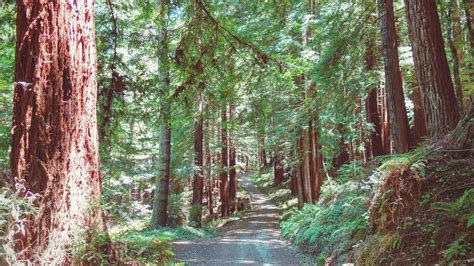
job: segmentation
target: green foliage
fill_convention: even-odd
[[[0,171],[9,167],[9,150],[11,138],[12,105],[13,91],[12,85],[13,83],[13,75],[15,52],[15,3],[11,1],[2,1],[0,4]]]
[[[322,197],[317,205],[306,204],[302,210],[293,210],[284,215],[292,215],[281,223],[281,227],[282,235],[290,240],[304,250],[312,253],[319,254],[318,264],[324,264],[327,259],[331,258],[331,260],[337,264],[344,262],[347,258],[348,252],[352,250],[353,246],[364,239],[369,230],[369,223],[367,217],[367,199],[369,191],[361,188],[360,181],[351,180],[343,184],[334,183],[324,183],[322,191]]]
[[[165,265],[173,259],[174,257],[168,237],[161,234],[150,234],[139,232],[131,232],[121,237],[115,241],[115,245],[119,247],[119,253],[123,261],[126,261],[144,263],[156,263],[159,265]]]
[[[107,246],[111,245],[110,239],[107,233],[102,231],[99,231],[95,229],[92,229],[87,232],[87,236],[83,242],[74,244],[73,246],[74,260],[78,263],[90,263],[96,265],[107,265],[108,259],[105,251]]]
[[[468,189],[459,197],[450,202],[434,202],[432,205],[432,209],[438,212],[442,215],[444,215],[446,219],[456,220],[460,223],[465,225],[466,228],[469,228],[472,224],[472,220],[474,216],[474,189]]]

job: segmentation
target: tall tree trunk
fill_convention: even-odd
[[[413,129],[412,146],[416,146],[418,144],[427,136],[427,132],[425,119],[423,107],[422,107],[420,91],[418,82],[416,76],[416,71],[414,71],[412,79],[412,99],[414,107],[414,124]]]
[[[195,171],[193,181],[193,194],[191,210],[191,223],[197,227],[201,227],[202,223],[202,212],[203,190],[204,179],[203,174],[203,131],[203,92],[205,85],[202,81],[198,87],[199,90],[197,100],[197,115],[198,117],[195,126],[194,153],[194,159]]]
[[[160,226],[165,226],[167,223],[168,197],[169,193],[171,169],[171,126],[170,122],[171,118],[171,105],[169,101],[163,101],[160,107],[160,136],[159,159],[159,171],[156,180],[155,190],[152,208],[152,215],[149,227],[151,229],[155,229]],[[160,94],[163,99],[167,99],[170,82],[170,77],[168,57],[168,31],[166,27],[162,27],[159,38],[158,37],[159,48],[158,52],[159,68]],[[168,0],[164,0],[159,7],[164,11],[165,17],[161,19],[167,20],[169,15],[168,4]]]
[[[390,125],[390,121],[387,100],[387,92],[386,87],[383,87],[380,91],[380,101],[381,103],[379,112],[382,116],[382,135],[383,153],[386,154],[391,154],[391,146]]]
[[[304,197],[304,184],[302,176],[304,174],[304,170],[302,166],[301,167],[302,163],[301,162],[295,167],[296,169],[296,175],[295,175],[297,190],[297,205],[299,209],[303,208],[305,200]],[[301,150],[302,137],[299,137],[297,141],[296,150],[301,152],[302,148]],[[298,160],[301,161],[303,157],[299,156],[298,155]],[[300,152],[296,154],[300,155]]]
[[[459,110],[462,111],[463,109],[463,99],[462,86],[460,74],[460,57],[458,51],[456,42],[459,38],[460,33],[460,19],[458,11],[457,1],[451,0],[449,5],[448,12],[448,22],[447,37],[452,59],[453,65],[452,63],[453,68],[454,86],[456,98]]]
[[[266,159],[265,140],[265,128],[263,125],[258,131],[258,151],[259,167],[261,168],[265,166],[266,166],[267,162]]]
[[[369,139],[369,144],[368,155],[373,157],[383,155],[382,132],[381,117],[379,112],[377,94],[378,96],[377,88],[371,88],[366,101],[366,105],[367,121],[373,125],[374,129],[370,134]],[[367,42],[365,58],[365,66],[368,71],[373,71],[376,66],[377,62],[377,58],[375,54],[375,40],[371,37]]]
[[[99,169],[98,140],[96,114],[97,91],[96,74],[96,56],[94,14],[94,0],[86,0],[78,2],[53,1],[17,1],[17,32],[13,118],[13,129],[11,159],[11,172],[19,186],[25,186],[24,192],[38,193],[39,197],[32,203],[38,208],[38,212],[27,217],[22,231],[15,234],[16,259],[28,261],[34,264],[71,264],[73,243],[89,242],[94,232],[106,230],[104,214],[96,205],[100,201],[101,189],[101,179]]]
[[[283,153],[279,151],[277,151],[275,155],[275,157],[273,161],[274,165],[274,180],[273,185],[275,186],[279,186],[285,181],[284,178],[284,172],[283,157]]]
[[[464,0],[463,2],[464,4],[466,20],[466,27],[469,33],[471,50],[471,55],[473,55],[474,57],[474,27],[472,26],[474,18],[474,2],[473,2],[469,0]]]
[[[436,4],[435,0],[405,0],[406,10],[408,25],[416,71],[418,79],[428,132],[430,137],[436,137],[444,134],[455,127],[460,117],[445,51]]]
[[[395,151],[401,153],[408,151],[409,131],[409,127],[406,108],[404,99],[402,79],[400,71],[398,55],[398,46],[393,7],[393,0],[378,0],[380,19],[381,17],[381,24],[382,42],[384,54],[385,78],[388,99],[389,115],[391,123],[390,129]]]
[[[207,184],[207,192],[208,192],[207,196],[207,200],[209,215],[213,215],[213,207],[214,209],[213,200],[213,195],[212,195],[214,187],[213,184],[212,158],[212,154],[210,145],[210,141],[212,138],[211,134],[212,130],[210,127],[209,118],[207,118],[205,122],[205,138],[204,136],[205,142],[205,153],[206,155],[205,160],[205,164]],[[209,117],[209,105],[207,104],[205,108],[205,112],[207,117]]]
[[[301,181],[303,198],[303,203],[312,203],[311,194],[311,185],[309,173],[308,150],[308,134],[307,130],[301,129],[302,134],[299,140],[300,157],[299,176]]]
[[[112,104],[115,94],[123,89],[123,82],[116,69],[117,61],[117,49],[118,33],[117,18],[115,14],[113,4],[111,0],[106,0],[107,5],[108,7],[112,25],[112,33],[111,31],[112,39],[112,55],[110,67],[111,72],[111,76],[110,83],[105,90],[101,92],[101,95],[105,94],[105,101],[102,105],[101,112],[103,114],[101,122],[99,129],[99,137],[101,142],[105,139],[112,115]]]
[[[230,213],[229,194],[228,169],[228,144],[227,139],[228,141],[227,132],[227,109],[225,104],[224,104],[221,111],[221,146],[222,144],[221,153],[221,166],[222,168],[220,176],[220,190],[221,212],[221,217],[228,217]]]
[[[166,226],[167,222],[168,194],[169,195],[170,178],[171,144],[171,132],[168,113],[170,108],[169,103],[164,103],[162,107],[161,123],[160,128],[159,165],[159,170],[156,182],[152,208],[153,208],[151,221],[149,225],[150,229],[155,229],[161,226]]]
[[[235,200],[237,189],[237,182],[236,161],[236,157],[235,134],[235,124],[236,104],[230,104],[229,109],[230,130],[229,131],[229,196],[231,201]]]

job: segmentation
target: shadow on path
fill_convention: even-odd
[[[233,228],[221,234],[221,236],[211,239],[203,239],[192,241],[177,241],[173,243],[174,247],[174,251],[179,261],[186,263],[186,265],[301,265],[305,259],[288,246],[286,242],[280,238],[279,227],[280,216],[276,205],[265,195],[258,190],[253,184],[250,179],[251,172],[240,176],[239,181],[246,190],[250,193],[251,197],[252,210],[248,216],[232,225]]]

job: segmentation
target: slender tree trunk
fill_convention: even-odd
[[[221,211],[221,217],[228,217],[230,213],[229,198],[229,193],[228,170],[228,160],[227,125],[226,105],[224,104],[221,111],[221,146],[222,144],[221,153],[221,163],[222,171],[220,175],[220,189]]]
[[[213,215],[213,207],[214,209],[213,200],[213,195],[212,195],[214,187],[213,186],[213,180],[212,161],[213,163],[211,149],[210,145],[210,141],[212,138],[211,134],[212,130],[210,127],[209,119],[210,118],[207,118],[205,122],[205,152],[206,156],[205,163],[206,168],[207,190],[208,192],[207,197],[208,197],[207,201],[208,205],[209,215]],[[207,116],[207,117],[209,117],[209,105],[207,104],[205,108],[205,112]]]
[[[312,119],[310,119],[308,125],[309,129],[309,171],[311,187],[311,197],[313,201],[317,199],[320,195],[317,195],[318,185],[318,176],[317,155],[318,157],[317,150],[317,136]]]
[[[404,99],[402,79],[400,71],[398,55],[398,46],[393,7],[393,0],[378,0],[380,18],[381,20],[381,24],[382,42],[384,54],[385,78],[388,100],[389,114],[390,112],[391,127],[390,125],[392,139],[394,146],[396,152],[401,153],[408,151],[409,132],[409,128],[406,108]]]
[[[163,101],[160,107],[160,136],[159,159],[159,171],[156,179],[155,192],[152,207],[152,215],[149,227],[151,229],[155,229],[161,226],[165,226],[167,223],[168,199],[170,183],[171,168],[170,164],[171,160],[171,127],[170,123],[171,117],[171,105],[169,101]],[[160,67],[159,72],[159,78],[161,86],[160,93],[163,99],[167,98],[170,82],[170,77],[168,57],[168,31],[166,27],[162,27],[158,41],[159,45],[158,58]],[[164,0],[159,8],[166,11],[163,13],[166,14],[164,20],[168,20],[169,11],[167,6],[168,4],[168,0]]]
[[[14,233],[16,258],[9,257],[10,263],[17,263],[16,259],[36,264],[41,263],[63,265],[71,264],[73,243],[89,242],[94,232],[106,231],[105,219],[100,207],[101,181],[99,166],[96,108],[97,101],[95,27],[94,22],[94,0],[86,0],[78,2],[17,1],[17,33],[13,113],[13,129],[11,159],[11,171],[17,186],[25,188],[22,197],[28,192],[38,193],[39,197],[32,203],[39,211],[24,218],[25,223],[16,227],[24,230]]]
[[[465,7],[466,27],[469,33],[471,50],[471,55],[473,55],[474,57],[474,29],[472,25],[473,24],[474,16],[474,2],[473,2],[470,0],[464,0],[463,2]]]
[[[462,111],[463,109],[463,99],[462,86],[460,74],[460,58],[457,47],[456,40],[459,39],[459,29],[460,19],[457,9],[458,11],[457,1],[451,0],[449,5],[448,12],[448,22],[447,37],[452,59],[453,72],[455,93],[458,106],[458,109]]]
[[[285,181],[284,178],[284,172],[283,157],[283,153],[279,151],[277,153],[276,151],[275,157],[273,161],[274,165],[274,181],[273,185],[275,186],[279,186]]]
[[[445,51],[436,4],[435,0],[406,0],[405,3],[409,30],[417,76],[420,86],[420,90],[428,132],[430,137],[436,137],[444,134],[455,127],[460,117]]]
[[[301,161],[298,166],[296,168],[296,176],[295,176],[297,188],[297,205],[299,209],[303,208],[305,200],[304,197],[304,184],[302,176],[304,174],[304,170],[302,166],[302,165]],[[302,149],[301,150],[302,137],[298,137],[300,138],[297,141],[297,146],[296,151],[301,151]],[[298,160],[302,160],[301,156],[299,156]]]
[[[236,198],[237,186],[237,182],[236,161],[236,157],[235,134],[235,126],[236,120],[235,122],[236,104],[230,104],[229,109],[230,128],[229,133],[229,189],[229,195],[231,202]]]
[[[427,132],[425,119],[423,107],[422,107],[420,91],[418,82],[416,78],[416,71],[414,71],[412,81],[413,86],[412,95],[412,99],[414,107],[414,122],[412,142],[412,146],[416,146],[418,144],[427,136]]]
[[[308,147],[308,131],[301,129],[301,135],[299,139],[300,162],[299,169],[299,178],[301,181],[301,189],[303,198],[302,199],[304,203],[311,203],[311,188],[309,172],[309,167],[307,147]]]
[[[202,223],[202,212],[203,190],[204,179],[203,166],[203,122],[203,92],[205,85],[202,81],[199,85],[199,90],[197,100],[197,112],[198,120],[195,125],[194,156],[195,171],[193,179],[193,194],[191,212],[191,221],[193,225],[197,227],[201,227]]]
[[[378,104],[378,96],[377,88],[372,88],[369,93],[366,101],[366,105],[367,121],[373,125],[374,129],[370,134],[369,139],[369,144],[368,155],[373,157],[383,155],[382,131],[381,118],[379,111]],[[377,58],[375,54],[375,40],[372,38],[370,38],[367,43],[366,49],[365,60],[365,66],[368,71],[372,71],[375,69],[377,62]]]
[[[263,125],[258,131],[258,148],[259,166],[261,168],[267,165],[266,159],[265,140],[265,129]]]
[[[389,113],[387,105],[387,92],[386,87],[385,87],[380,90],[380,97],[381,107],[379,112],[382,116],[382,135],[383,153],[386,154],[391,154],[391,145],[390,126],[390,122]]]

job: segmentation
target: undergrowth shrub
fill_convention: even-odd
[[[0,265],[8,265],[27,264],[30,262],[24,261],[19,261],[16,253],[14,250],[14,235],[23,232],[25,224],[25,220],[27,216],[33,215],[37,212],[37,208],[32,203],[37,200],[38,196],[37,194],[28,193],[24,193],[25,189],[23,185],[18,182],[15,188],[9,187],[7,186],[0,188]]]
[[[373,185],[359,173],[361,166],[356,165],[356,172],[353,171],[354,165],[352,164],[347,166],[340,172],[344,177],[337,180],[326,180],[322,188],[321,198],[317,204],[306,204],[302,210],[291,210],[283,215],[286,219],[281,224],[282,235],[287,238],[293,243],[305,251],[318,255],[317,264],[322,265],[327,263],[334,264],[340,264],[349,260],[350,253],[354,245],[358,244],[365,236],[368,232],[369,228],[367,213],[368,206],[367,201]],[[350,172],[349,176],[343,175]]]
[[[471,157],[459,156],[451,152],[436,151],[426,152],[422,147],[409,153],[397,156],[381,165],[387,169],[383,182],[372,199],[369,213],[371,227],[375,233],[368,236],[361,246],[357,249],[356,256],[358,264],[371,265],[390,263],[398,265],[415,264],[468,264],[468,259],[474,256],[472,244],[474,240],[474,220],[474,201],[474,190],[471,185],[474,177],[474,162]]]

